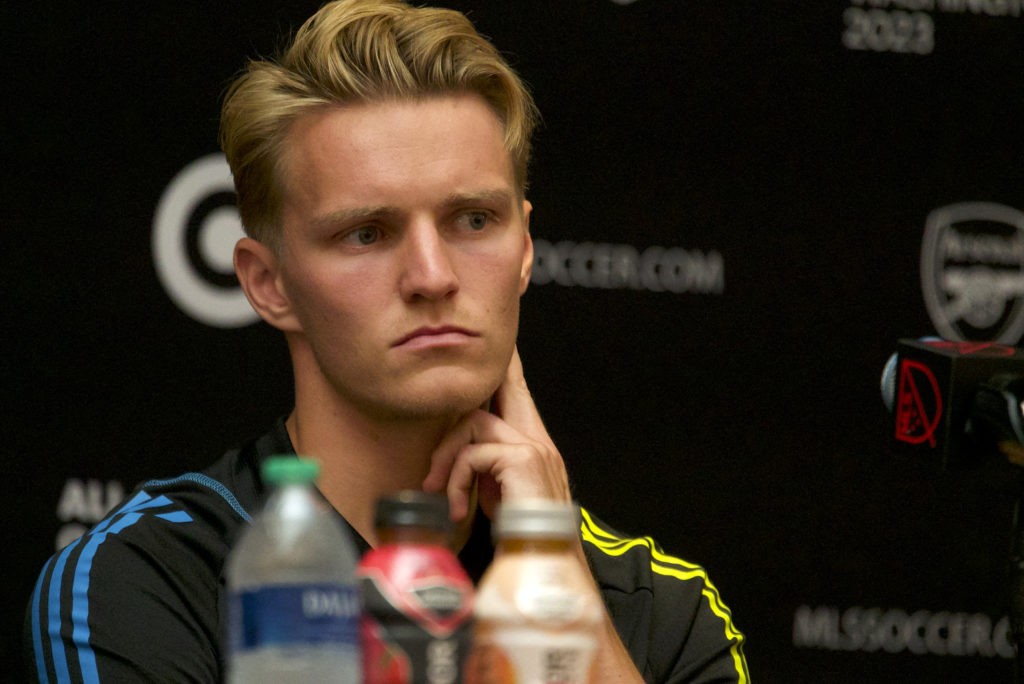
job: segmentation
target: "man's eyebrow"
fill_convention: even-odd
[[[334,210],[311,219],[313,224],[319,226],[332,226],[376,219],[386,219],[394,217],[401,213],[397,208],[389,206],[369,206]]]
[[[484,204],[511,205],[514,198],[514,193],[509,190],[503,189],[486,189],[484,190],[452,193],[446,199],[443,204],[447,207],[454,207],[477,204]]]
[[[326,213],[312,219],[312,223],[317,226],[329,227],[377,219],[388,220],[399,217],[404,213],[397,206],[381,205],[338,209]],[[441,206],[448,208],[455,208],[470,205],[494,205],[511,206],[515,195],[512,191],[504,189],[486,189],[482,190],[452,193],[444,199]]]

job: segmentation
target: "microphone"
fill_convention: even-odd
[[[955,342],[934,338],[900,339],[896,351],[886,363],[881,380],[882,401],[893,416],[892,444],[895,451],[922,455],[938,459],[943,467],[966,464],[985,455],[985,451],[995,447],[1014,463],[1024,464],[1024,351],[1010,346],[989,342]]]
[[[1024,465],[1024,352],[1013,347],[990,342],[952,342],[934,338],[923,338],[919,340],[901,339],[884,368],[881,381],[883,400],[894,417],[893,444],[896,450],[939,457],[943,467],[967,464],[998,451],[1017,467]],[[1016,650],[1015,681],[1024,683],[1024,492],[1018,475],[1013,537],[1010,552],[1009,591],[1010,630]]]

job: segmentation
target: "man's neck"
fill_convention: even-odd
[[[321,464],[319,487],[324,496],[371,546],[376,546],[377,540],[373,524],[375,503],[379,497],[404,489],[420,489],[430,467],[431,453],[454,421],[450,419],[410,421],[388,420],[374,420],[353,409],[322,401],[303,402],[297,397],[296,408],[286,421],[287,430],[297,453],[318,459]]]

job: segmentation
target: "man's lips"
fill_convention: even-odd
[[[479,337],[479,333],[460,327],[447,325],[435,327],[421,327],[403,336],[393,343],[391,347],[399,347],[403,346],[410,347],[458,344],[466,341],[466,338]]]

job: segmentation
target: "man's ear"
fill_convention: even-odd
[[[280,276],[278,258],[266,245],[254,239],[245,237],[236,244],[234,252],[234,265],[237,278],[252,307],[267,323],[283,331],[296,330],[300,328]]]
[[[524,247],[523,261],[522,261],[519,291],[520,295],[524,294],[530,281],[534,257],[532,238],[529,231],[530,216],[532,209],[532,204],[528,201],[524,199],[522,208],[524,225],[524,233],[523,238],[525,242]]]

